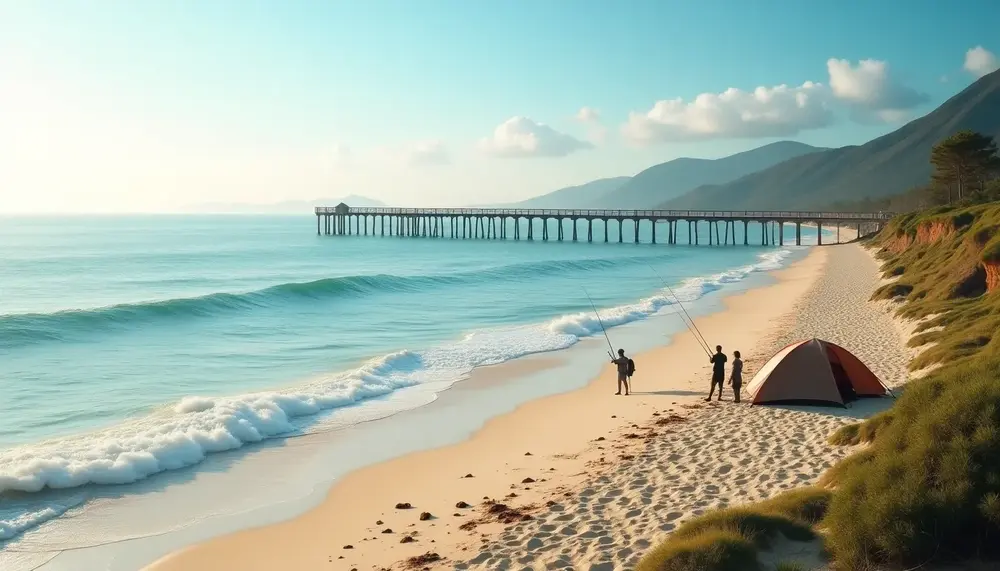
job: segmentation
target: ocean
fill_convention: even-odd
[[[94,490],[132,484],[170,471],[195,470],[207,457],[271,439],[335,429],[425,404],[478,367],[506,362],[526,355],[567,349],[588,337],[603,337],[590,300],[614,338],[615,328],[678,310],[660,277],[692,311],[711,292],[737,287],[753,274],[781,267],[801,249],[795,247],[651,245],[647,230],[638,243],[605,243],[598,223],[593,243],[423,238],[317,236],[312,216],[162,216],[0,218],[0,483],[0,552],[54,520],[85,510]],[[751,240],[761,232],[750,225]]]

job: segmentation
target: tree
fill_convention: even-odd
[[[997,155],[997,145],[993,138],[965,129],[940,142],[933,148],[930,159],[934,169],[932,180],[935,187],[947,194],[949,204],[954,199],[960,200],[973,194],[982,192],[988,182],[995,176],[1000,165],[1000,159]]]

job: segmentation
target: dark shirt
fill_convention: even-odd
[[[741,359],[738,358],[733,361],[731,376],[733,383],[742,383],[742,373],[743,363]]]
[[[628,358],[624,356],[611,361],[616,364],[618,373],[623,375],[627,375],[628,371]]]
[[[727,356],[721,353],[717,353],[711,357],[711,361],[713,364],[713,371],[714,375],[724,375],[725,365],[727,361]]]

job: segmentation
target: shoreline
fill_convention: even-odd
[[[689,332],[677,333],[669,344],[633,356],[637,364],[634,397],[612,397],[609,385],[615,384],[608,365],[583,388],[530,401],[510,412],[487,421],[476,433],[460,443],[418,452],[356,470],[334,483],[319,506],[291,520],[218,537],[173,553],[145,568],[154,569],[273,568],[306,568],[340,562],[331,568],[391,565],[397,561],[433,550],[451,559],[468,552],[478,533],[500,531],[501,524],[479,524],[477,534],[459,531],[457,526],[475,519],[472,510],[454,508],[460,500],[475,506],[485,497],[500,499],[515,492],[517,504],[536,503],[578,487],[607,461],[601,461],[605,446],[595,445],[595,440],[650,419],[658,411],[686,412],[681,406],[694,405],[708,384],[708,361]],[[771,274],[778,282],[723,297],[724,310],[699,318],[698,327],[710,339],[721,339],[727,353],[740,346],[748,348],[767,335],[775,318],[788,313],[823,273],[829,248],[815,248],[803,259]],[[652,378],[658,369],[680,373],[681,380]],[[413,510],[393,510],[398,502],[412,503]],[[398,543],[407,531],[416,541],[404,544]],[[426,510],[433,518],[422,522],[417,517]],[[521,483],[524,478],[535,480],[535,485]],[[747,357],[748,372],[755,366]]]

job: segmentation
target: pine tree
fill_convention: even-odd
[[[957,133],[940,142],[933,148],[930,159],[934,169],[932,180],[936,187],[946,191],[949,203],[954,199],[961,200],[975,193],[982,192],[988,183],[996,174],[1000,165],[1000,159],[997,155],[997,145],[993,138],[968,130]]]

